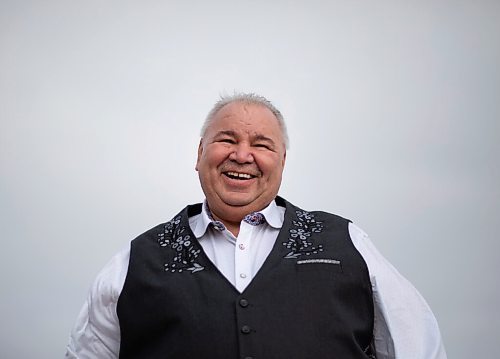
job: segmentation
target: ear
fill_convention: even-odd
[[[198,148],[198,152],[197,159],[195,167],[195,170],[198,171],[198,168],[200,161],[203,150],[203,146],[202,141],[204,139],[200,139],[199,145]]]
[[[286,160],[286,150],[285,150],[282,161],[282,167],[284,168]]]

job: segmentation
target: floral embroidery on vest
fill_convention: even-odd
[[[158,234],[158,242],[161,247],[169,247],[176,254],[170,263],[164,263],[164,270],[173,273],[187,271],[194,273],[202,270],[205,268],[196,261],[201,251],[202,250],[195,247],[194,242],[184,226],[180,226],[181,216],[178,216],[165,224],[163,233]]]
[[[313,233],[321,233],[323,230],[323,222],[317,221],[312,213],[301,210],[297,210],[295,211],[297,219],[292,221],[292,226],[289,231],[289,236],[288,241],[282,243],[290,252],[283,258],[292,259],[297,258],[305,254],[306,255],[315,254],[323,251],[323,245],[321,244],[314,246],[310,238]]]

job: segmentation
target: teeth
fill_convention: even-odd
[[[228,175],[231,176],[246,179],[250,179],[251,177],[251,175],[250,174],[234,172],[227,172]]]

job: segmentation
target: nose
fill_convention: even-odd
[[[238,143],[234,148],[233,152],[230,154],[229,159],[241,164],[254,162],[254,158],[251,149],[247,144],[243,143]]]

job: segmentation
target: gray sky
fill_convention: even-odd
[[[70,329],[94,277],[109,258],[137,235],[176,214],[185,205],[203,200],[194,168],[199,131],[203,118],[220,93],[251,90],[270,98],[282,111],[288,123],[291,142],[281,195],[305,209],[320,209],[349,217],[367,232],[380,250],[422,292],[438,319],[450,359],[489,358],[499,338],[500,296],[498,254],[500,247],[493,225],[500,217],[500,1],[260,1],[0,1],[0,226],[2,234],[0,257],[0,357],[5,358],[62,358]]]

